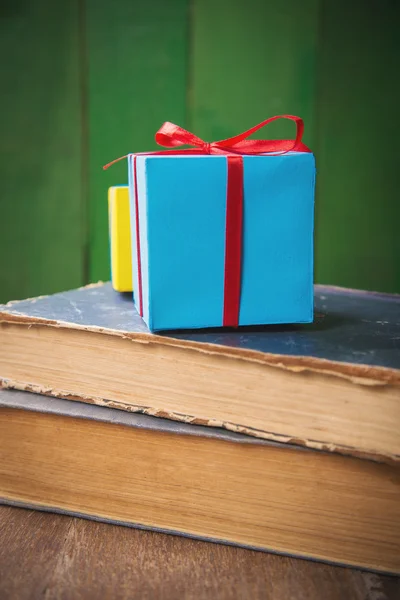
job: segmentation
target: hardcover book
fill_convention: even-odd
[[[130,295],[117,294],[108,282],[45,297],[11,303],[0,307],[0,380],[3,387],[15,388],[197,424],[219,427],[261,438],[384,461],[400,461],[400,297],[381,294],[316,286],[314,298],[316,316],[315,323],[288,327],[246,328],[166,332],[162,335],[151,334],[132,305]]]
[[[400,497],[399,474],[396,466],[266,441],[216,428],[198,426],[85,404],[8,390],[0,390],[0,502],[173,533],[342,564],[395,573],[400,572]]]

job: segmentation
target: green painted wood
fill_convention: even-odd
[[[400,123],[397,115],[400,98],[398,67],[400,56],[400,39],[398,29],[400,18],[400,4],[394,1],[368,2],[361,0],[324,0],[321,18],[318,58],[317,129],[318,142],[316,146],[318,173],[316,244],[317,248],[316,278],[318,282],[390,292],[400,292],[400,207],[398,186],[399,182],[399,151]]]
[[[110,278],[107,212],[107,190],[110,185],[127,183],[127,166],[125,161],[106,172],[102,172],[102,165],[129,152],[151,150],[155,148],[154,134],[164,121],[169,120],[186,126],[186,87],[188,36],[188,0],[176,0],[169,2],[162,0],[121,0],[111,3],[107,0],[87,0],[86,20],[87,24],[89,134],[90,258],[90,281]]]
[[[214,140],[229,137],[254,125],[270,116],[284,113],[302,115],[306,125],[305,142],[312,145],[314,137],[314,106],[315,64],[317,51],[318,13],[318,0],[287,0],[283,2],[279,0],[194,0],[192,24],[192,59],[190,75],[190,128],[205,140]],[[287,122],[278,122],[259,132],[256,137],[274,138],[279,137],[291,137],[294,131],[293,125]]]
[[[78,286],[84,282],[82,263],[83,243],[82,219],[79,52],[78,0],[35,0],[35,2],[2,2],[0,10],[0,53],[2,57],[2,69],[0,103],[1,122],[0,167],[1,184],[0,201],[1,226],[0,241],[0,303],[12,299],[50,293]]]
[[[384,0],[378,5],[361,1],[280,0],[196,0],[152,1],[118,0],[113,4],[103,0],[39,1],[0,4],[0,48],[3,57],[1,109],[2,118],[1,167],[0,301],[47,293],[78,286],[88,280],[109,279],[107,212],[107,187],[128,180],[125,162],[103,173],[101,165],[124,153],[155,148],[154,132],[164,120],[176,121],[209,141],[230,136],[276,113],[302,114],[306,124],[305,140],[316,152],[318,171],[316,238],[316,281],[400,293],[400,204],[397,200],[397,140],[400,125],[394,117],[400,98],[399,81],[396,75],[400,50],[396,26],[399,21],[400,3]],[[265,131],[265,137],[289,137],[292,131],[290,124],[274,124]]]

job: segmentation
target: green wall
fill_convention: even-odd
[[[109,277],[107,202],[107,186],[126,182],[126,163],[103,173],[101,165],[126,152],[155,149],[154,133],[165,120],[174,121],[208,140],[231,136],[272,115],[286,113],[302,115],[306,124],[305,140],[316,154],[318,172],[316,222],[316,278],[318,282],[400,293],[400,204],[397,191],[400,125],[395,113],[400,100],[399,78],[396,74],[400,52],[397,30],[400,14],[399,3],[389,0],[302,0],[149,0],[143,3],[138,0],[39,0],[2,3],[0,10],[0,45],[2,60],[1,128],[1,166],[0,301],[54,292]],[[291,136],[290,124],[274,123],[264,135],[268,137]]]

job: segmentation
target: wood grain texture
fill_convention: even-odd
[[[400,49],[397,31],[400,3],[390,0],[380,2],[312,0],[279,2],[258,0],[148,0],[120,0],[111,4],[105,0],[36,0],[2,0],[0,8],[0,47],[2,59],[0,203],[2,227],[0,241],[0,302],[72,288],[91,280],[110,278],[106,190],[111,185],[128,181],[125,162],[103,174],[100,166],[122,153],[154,149],[153,133],[165,119],[175,121],[209,140],[228,137],[275,113],[299,113],[306,121],[305,141],[317,155],[318,178],[316,224],[316,281],[390,292],[400,292],[400,237],[397,231],[400,214],[397,199],[397,153],[398,121],[393,118],[400,100],[399,80],[395,76]],[[265,137],[281,137],[293,134],[289,123],[274,123]]]
[[[4,600],[56,599],[93,600],[100,598],[118,600],[174,599],[197,600],[232,600],[236,599],[273,600],[348,600],[396,600],[400,593],[400,579],[237,548],[105,524],[64,516],[0,506],[0,597]]]
[[[390,292],[400,292],[400,237],[398,230],[400,219],[400,204],[398,200],[398,138],[400,134],[400,121],[392,116],[397,114],[400,97],[400,79],[395,76],[400,54],[400,40],[397,26],[400,19],[400,3],[390,0],[367,3],[361,0],[331,2],[324,0],[321,7],[316,106],[317,140],[315,151],[317,156],[316,251],[316,278],[318,282]]]
[[[176,0],[169,2],[154,0],[143,2],[136,0],[120,0],[112,4],[106,0],[86,0],[87,87],[89,119],[89,168],[90,226],[90,281],[110,278],[108,231],[107,188],[116,184],[126,184],[128,180],[126,160],[106,172],[102,172],[102,166],[115,158],[130,152],[153,150],[156,146],[153,136],[163,122],[169,120],[185,126],[186,116],[186,93],[188,0]]]
[[[245,2],[236,0],[194,0],[192,15],[191,60],[189,98],[189,125],[194,132],[205,140],[216,140],[233,136],[270,116],[280,114],[301,114],[306,124],[304,141],[312,147],[314,135],[313,128],[315,72],[318,26],[318,0],[288,0],[284,3],[277,0],[249,0]],[[269,139],[276,137],[291,138],[295,132],[293,124],[283,121],[274,123],[254,136]]]
[[[46,294],[81,285],[84,281],[83,264],[84,241],[83,218],[83,200],[81,190],[81,116],[80,93],[79,22],[78,0],[61,0],[55,3],[51,0],[38,0],[33,3],[23,0],[16,2],[6,0],[0,6],[0,52],[2,59],[2,71],[0,105],[1,122],[0,163],[1,186],[0,191],[1,228],[0,245],[0,301]]]

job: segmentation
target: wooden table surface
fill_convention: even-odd
[[[400,578],[378,575],[296,559],[150,532],[63,516],[4,506],[0,506],[0,600],[50,599],[143,600],[223,599],[276,600],[398,600],[400,596]]]

